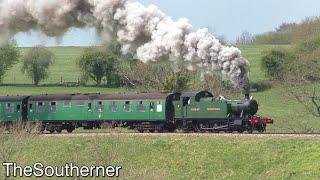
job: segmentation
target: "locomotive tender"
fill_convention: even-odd
[[[64,129],[70,133],[75,129],[81,127],[85,129],[99,128],[107,126],[114,127],[120,126],[138,130],[140,132],[148,131],[151,132],[173,132],[177,129],[181,129],[184,132],[230,132],[237,131],[241,133],[245,131],[252,133],[253,131],[264,132],[267,124],[273,123],[273,119],[266,119],[255,116],[258,110],[258,105],[257,101],[246,98],[243,100],[228,100],[221,97],[214,97],[213,94],[207,91],[200,91],[202,92],[163,94],[159,93],[137,94],[128,95],[124,94],[113,95],[95,94],[76,94],[54,95],[18,96],[4,96],[0,97],[0,125],[5,126],[18,122],[40,122],[40,132],[46,131],[61,133]]]

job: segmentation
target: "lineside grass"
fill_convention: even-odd
[[[239,137],[132,137],[117,135],[109,137],[43,137],[35,136],[29,137],[25,136],[20,141],[16,142],[12,145],[11,137],[0,139],[2,143],[1,149],[10,148],[11,153],[6,160],[16,162],[21,165],[31,165],[37,162],[41,162],[47,165],[63,165],[70,162],[80,165],[121,165],[123,168],[120,174],[120,179],[238,179],[288,179],[292,178],[303,179],[316,179],[320,178],[320,155],[318,151],[320,147],[320,140],[316,139],[300,138],[296,139],[290,138],[261,138]],[[1,173],[0,178],[3,179],[3,173]],[[0,156],[0,161],[4,160]]]

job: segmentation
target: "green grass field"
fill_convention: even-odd
[[[320,147],[320,141],[316,139],[301,138],[297,139],[289,138],[268,138],[230,137],[129,137],[121,135],[114,135],[110,137],[41,137],[24,137],[17,142],[18,138],[16,137],[12,139],[4,138],[0,139],[1,148],[7,148],[9,152],[2,152],[2,156],[7,158],[0,160],[13,161],[21,165],[32,165],[33,163],[40,162],[46,165],[56,165],[61,166],[67,163],[72,162],[79,165],[121,165],[123,168],[120,174],[120,179],[289,179],[293,178],[302,179],[316,179],[320,178],[320,165],[319,161],[320,155],[318,151]],[[12,140],[16,141],[14,144]]]
[[[80,70],[77,68],[76,63],[76,59],[79,55],[82,52],[83,48],[77,47],[52,47],[54,48],[49,48],[55,55],[55,62],[53,66],[51,67],[50,72],[49,78],[45,81],[42,83],[47,84],[56,84],[61,82],[61,77],[64,82],[77,82],[80,76]],[[9,71],[6,75],[3,82],[5,84],[30,84],[33,82],[21,73],[21,69],[22,63],[18,63],[10,70]],[[29,49],[30,48],[21,48],[21,56],[23,56]]]
[[[65,93],[115,93],[134,92],[137,90],[119,89],[110,89],[102,87],[71,87],[57,86],[54,84],[60,84],[61,78],[66,82],[77,82],[80,76],[80,71],[76,65],[76,59],[83,49],[79,47],[55,47],[49,49],[55,53],[56,59],[55,64],[50,68],[50,78],[43,82],[41,87],[35,87],[31,84],[31,80],[21,74],[21,63],[16,64],[6,75],[4,79],[4,86],[0,86],[0,94],[5,95],[17,95],[42,94]],[[260,107],[259,115],[274,118],[275,124],[267,128],[271,132],[275,132],[310,131],[320,132],[320,123],[319,118],[314,117],[306,112],[305,107],[286,95],[287,94],[286,89],[279,85],[274,86],[276,87],[253,93],[254,98],[258,100]],[[269,49],[278,47],[280,46],[261,45],[256,46],[244,46],[240,47],[244,56],[249,60],[251,65],[250,74],[250,78],[253,83],[258,83],[267,80],[260,67],[260,60],[262,52]],[[22,48],[21,51],[22,56],[29,49],[27,48]],[[242,98],[240,93],[237,97]]]

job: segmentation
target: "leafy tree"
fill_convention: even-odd
[[[2,82],[4,76],[7,70],[11,68],[16,62],[17,64],[20,55],[19,51],[16,47],[11,44],[7,44],[5,45],[0,47],[0,82]]]
[[[39,85],[39,82],[48,78],[49,71],[48,73],[49,68],[54,62],[54,54],[43,46],[38,46],[29,50],[29,51],[23,58],[22,72],[27,75],[27,76],[33,80],[34,85]]]
[[[115,72],[115,68],[117,61],[117,59],[115,55],[109,51],[101,50],[103,49],[93,48],[86,48],[81,55],[78,60],[78,66],[79,66],[81,70],[83,75],[82,80],[92,79],[97,85],[101,85],[103,78],[106,78],[107,82],[107,86],[111,86],[116,83],[117,79],[117,75]]]

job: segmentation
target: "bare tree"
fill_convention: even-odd
[[[308,55],[301,56],[294,60],[292,60],[289,68],[289,72],[286,75],[286,79],[285,79],[288,84],[288,91],[299,103],[303,104],[309,113],[317,117],[320,117],[320,89],[319,91],[320,85],[320,63],[317,58],[320,57],[320,49]]]
[[[247,31],[243,31],[240,36],[236,39],[236,44],[241,45],[248,45],[253,43],[254,39],[253,35],[249,32]]]

